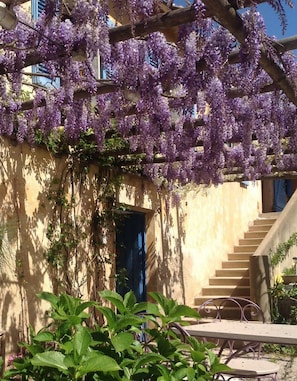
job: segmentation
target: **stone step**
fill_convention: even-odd
[[[225,297],[240,296],[249,299],[250,297],[250,295],[249,294],[243,295],[233,295],[229,294],[224,295],[220,294],[216,295],[215,294],[211,295],[200,295],[196,297],[195,296],[194,303],[195,309],[198,309],[196,308],[202,305],[202,304],[210,299],[215,298]]]
[[[209,285],[214,286],[219,286],[217,285],[225,286],[225,285],[229,286],[233,285],[234,286],[238,285],[239,286],[249,286],[249,277],[247,276],[236,276],[232,277],[228,276],[222,277],[224,276],[219,277],[217,276],[215,277],[211,277],[209,280]]]
[[[239,239],[239,246],[245,246],[256,245],[258,247],[261,242],[262,242],[264,237],[246,237],[242,239]]]
[[[264,218],[264,219],[268,218],[272,218],[277,219],[281,214],[281,212],[268,212],[266,213],[261,213],[259,214],[259,218]]]
[[[234,246],[234,253],[240,252],[244,252],[253,253],[255,252],[259,245],[238,245]]]
[[[240,320],[241,318],[240,310],[238,307],[230,306],[224,306],[224,309],[220,311],[221,317],[222,319],[231,320]],[[201,310],[199,313],[199,308],[202,303],[197,306],[193,307],[197,310],[200,315],[200,317],[206,319],[211,318],[209,319],[214,319],[218,316],[216,316],[217,312],[215,308],[211,306],[206,309],[208,310]],[[246,317],[250,320],[252,320],[252,315],[251,317],[250,311],[245,311],[245,313]]]
[[[251,232],[268,232],[271,228],[272,225],[253,225],[251,226],[250,226],[248,231]]]
[[[222,263],[222,267],[223,269],[234,268],[243,268],[248,269],[249,267],[249,260],[236,260],[232,261],[223,261]]]
[[[267,231],[249,231],[244,233],[244,239],[261,239],[263,240],[267,234]]]
[[[262,218],[254,220],[253,224],[255,225],[253,226],[258,225],[268,225],[272,226],[276,220],[278,218],[265,218],[261,219]]]
[[[244,233],[243,238],[238,240],[238,245],[235,245],[233,251],[228,254],[228,260],[223,261],[220,268],[215,270],[215,276],[210,277],[209,282],[209,286],[203,287],[201,291],[201,295],[197,296],[194,301],[195,307],[198,311],[200,305],[204,302],[212,298],[237,296],[238,297],[250,298],[249,260],[251,255],[256,251],[278,216],[273,213],[269,215],[265,213],[255,220],[253,225],[249,227],[248,231]],[[224,318],[236,319],[241,318],[236,316],[237,310],[232,307],[225,306],[224,311]]]
[[[249,296],[250,294],[250,290],[249,286],[236,286],[230,285],[232,286],[228,286],[224,285],[226,286],[211,286],[203,287],[201,291],[201,295],[204,296],[208,295],[209,297],[213,297],[213,295],[226,296]]]
[[[249,268],[226,268],[224,269],[217,269],[215,272],[215,276],[218,277],[231,277],[229,278],[236,277],[248,277],[249,275]]]
[[[254,253],[240,252],[237,253],[229,253],[228,255],[228,259],[229,261],[240,260],[249,260],[251,255]]]

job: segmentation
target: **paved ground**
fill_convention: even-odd
[[[263,355],[263,357],[272,361],[275,361],[280,367],[280,371],[278,375],[278,377],[279,381],[297,381],[297,356],[288,356],[280,354],[266,354],[268,355]]]
[[[261,358],[275,362],[280,365],[280,371],[278,374],[278,381],[297,381],[297,356],[291,356],[279,354],[263,354]],[[268,378],[261,378],[260,381],[265,381],[265,380],[269,381],[272,379]],[[241,380],[247,381],[246,379],[235,379],[231,381],[243,381]],[[257,379],[248,379],[248,381],[253,381],[257,381]]]
[[[278,381],[297,381],[297,355],[282,354],[278,352],[274,353],[267,353],[264,351],[261,356],[261,359],[263,359],[277,363],[280,367],[280,371],[278,373]],[[231,381],[271,381],[271,378],[261,378],[260,380],[255,378],[245,379],[235,379],[235,378]],[[247,358],[249,358],[252,356],[250,354],[246,354]]]

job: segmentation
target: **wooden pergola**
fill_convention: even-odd
[[[162,31],[169,40],[175,38],[178,26],[193,22],[195,17],[195,9],[191,6],[181,8],[175,7],[167,8],[164,3],[164,12],[154,15],[147,20],[138,22],[131,28],[130,23],[111,28],[109,32],[110,43],[114,43],[138,37],[143,37],[155,31]],[[237,11],[239,2],[235,0],[202,0],[207,9],[205,16],[211,17],[231,33],[240,44],[244,43],[246,36],[242,20]],[[297,107],[297,96],[290,82],[281,66],[274,62],[263,46],[261,51],[260,66],[268,74],[271,81],[261,88],[261,92],[265,93],[277,89],[282,91],[293,104]],[[124,168],[132,168],[135,164],[139,169],[139,165],[148,163],[145,154],[138,151],[131,153],[128,147],[98,153],[97,158],[104,156],[111,156],[115,159],[114,164]],[[297,35],[287,38],[271,42],[278,54],[297,49]],[[273,153],[268,151],[268,155],[272,155],[272,169],[270,174],[263,177],[297,177],[297,167],[290,168],[285,171],[273,164]],[[96,94],[105,94],[118,90],[118,86],[111,80],[98,81]],[[245,180],[241,168],[235,168],[231,171],[226,168],[224,174],[226,181]],[[24,63],[24,67],[42,63],[42,59],[38,52],[27,53]],[[240,58],[238,51],[234,50],[228,57],[228,63],[232,65],[238,63]],[[241,87],[232,89],[229,94],[230,97],[242,97],[247,95]],[[90,96],[89,92],[83,88],[75,92],[74,99],[81,99]],[[21,107],[23,111],[33,108],[33,101],[29,100],[22,103]],[[196,63],[196,70],[200,72],[205,69],[206,63],[202,60]],[[156,152],[153,163],[161,163],[165,160],[160,153]],[[10,70],[0,63],[0,74],[6,74]],[[126,110],[127,115],[132,114],[136,111],[133,106]],[[250,0],[241,2],[246,7],[251,5]],[[235,144],[240,143],[231,139],[225,144]],[[197,126],[203,124],[203,120],[196,119]],[[203,147],[203,141],[199,141],[196,148]],[[296,154],[295,152],[285,151],[285,155]],[[62,58],[53,55],[47,58],[51,59]],[[18,5],[28,0],[17,0]],[[4,0],[5,4],[10,4],[11,0]],[[39,105],[45,105],[45,99]],[[258,0],[257,2],[262,4],[263,0]],[[190,128],[186,124],[183,128]],[[93,159],[96,160],[96,154]]]

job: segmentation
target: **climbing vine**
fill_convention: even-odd
[[[287,241],[279,244],[274,252],[270,251],[271,263],[272,267],[274,267],[278,264],[284,261],[289,252],[290,248],[297,245],[297,232],[296,232],[291,235]]]
[[[67,154],[64,168],[59,178],[52,179],[47,195],[51,211],[46,234],[48,241],[48,246],[44,255],[50,267],[52,280],[56,291],[63,289],[74,296],[81,296],[83,286],[90,282],[90,277],[92,277],[91,297],[97,298],[98,290],[102,289],[105,281],[107,280],[106,265],[114,262],[113,238],[115,233],[115,221],[120,216],[116,212],[116,208],[123,207],[118,205],[116,196],[121,183],[121,175],[112,164],[111,159],[102,157],[100,161],[96,160],[96,167],[94,153],[98,152],[93,141],[88,142],[88,134],[84,134],[77,145],[69,147],[64,143],[62,129],[46,138],[40,136],[40,143],[46,146],[48,150],[56,155]],[[93,170],[96,168],[95,173],[90,170],[93,164]],[[86,196],[89,191],[90,195]]]

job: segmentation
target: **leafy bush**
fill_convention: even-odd
[[[211,380],[214,374],[227,369],[219,360],[212,350],[212,345],[200,342],[192,337],[187,337],[186,343],[174,326],[178,323],[183,324],[183,317],[199,318],[197,312],[189,307],[178,304],[175,300],[169,299],[158,293],[149,294],[156,303],[136,303],[135,295],[131,292],[122,297],[113,291],[104,291],[99,294],[110,306],[100,305],[94,301],[85,302],[80,299],[72,297],[66,294],[56,295],[46,292],[39,294],[40,298],[51,303],[50,324],[36,333],[32,329],[30,343],[20,343],[22,356],[14,359],[11,366],[5,373],[3,379],[7,380],[64,381],[83,380],[106,381],[151,380],[161,381],[186,380],[195,380],[200,381]],[[88,323],[89,314],[85,310],[91,307],[98,309],[104,317],[105,323],[91,328]]]
[[[274,285],[270,290],[270,292],[272,299],[272,322],[278,323],[297,325],[297,289],[296,285],[289,285],[285,284],[281,281],[277,281]]]

